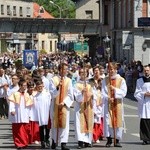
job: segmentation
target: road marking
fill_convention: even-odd
[[[138,108],[137,107],[125,104],[124,103],[124,107],[136,110],[138,110]]]
[[[131,133],[131,135],[138,137],[140,137],[139,133]]]
[[[124,115],[124,117],[134,117],[132,118],[137,117],[138,117],[138,115]]]

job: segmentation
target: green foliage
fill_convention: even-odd
[[[73,1],[69,0],[51,0],[52,1],[56,4],[56,5],[50,3],[49,1],[51,1],[49,0],[32,0],[34,1],[40,5],[44,7],[44,9],[54,16],[55,18],[59,18],[60,14],[60,12],[57,6],[55,6],[58,5],[61,9],[61,11],[62,17],[60,18],[75,18],[75,5]]]

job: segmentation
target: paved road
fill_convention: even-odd
[[[139,119],[137,115],[137,103],[133,98],[130,94],[127,99],[126,97],[124,106],[125,110],[125,122],[126,122],[125,126],[125,130],[126,132],[123,137],[122,144],[122,150],[148,150],[150,149],[150,145],[144,145],[140,144],[143,143],[140,141],[138,131],[139,133]],[[0,150],[14,150],[15,148],[13,144],[11,129],[11,126],[8,120],[0,120]],[[70,132],[70,134],[68,146],[73,150],[77,149],[77,143],[74,134],[73,115],[73,108],[71,111]],[[86,148],[86,150],[93,150],[98,149],[104,150],[108,149],[105,147],[106,139],[105,139],[98,144],[94,144],[92,148]],[[40,145],[31,145],[26,149],[31,150],[36,150],[40,149]],[[112,150],[121,149],[119,148],[114,148],[112,145],[111,150]],[[57,148],[60,149],[60,146]]]

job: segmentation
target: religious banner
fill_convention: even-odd
[[[27,69],[31,69],[33,65],[34,66],[37,66],[38,64],[38,51],[36,50],[23,50],[23,64]]]

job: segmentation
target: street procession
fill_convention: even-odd
[[[127,150],[148,150],[150,145],[150,57],[149,30],[145,27],[149,26],[148,14],[149,4],[148,0],[118,0],[111,1],[93,0],[54,0],[50,1],[30,0],[3,0],[0,4],[0,108],[0,149],[4,150],[9,149],[26,149],[35,150],[42,149],[66,150],[83,149],[92,150],[99,149],[104,150],[108,148],[114,150],[118,149]]]
[[[122,147],[121,142],[125,123],[124,118],[123,100],[127,93],[131,93],[135,91],[134,95],[138,101],[139,105],[139,115],[141,119],[140,126],[140,137],[144,144],[148,144],[150,138],[150,134],[149,115],[149,84],[150,66],[148,65],[143,67],[142,65],[137,66],[137,62],[131,65],[132,69],[142,67],[144,74],[139,77],[141,73],[137,71],[138,75],[136,80],[137,80],[135,87],[127,83],[135,80],[128,78],[134,73],[127,64],[122,64],[109,61],[104,64],[96,64],[92,67],[89,56],[84,56],[82,57],[72,53],[63,52],[53,55],[46,55],[40,56],[39,65],[38,66],[33,66],[30,70],[22,66],[18,68],[13,63],[13,59],[7,54],[3,55],[4,60],[2,62],[0,71],[1,81],[0,115],[0,121],[7,119],[12,123],[12,133],[14,144],[17,149],[27,148],[28,145],[35,143],[40,145],[42,149],[47,148],[56,149],[60,143],[62,150],[69,150],[68,144],[69,132],[70,108],[74,108],[74,119],[75,137],[77,144],[77,149],[80,149],[88,147],[93,147],[95,143],[100,143],[100,141],[106,138],[106,147]],[[32,49],[31,51],[25,51],[28,53],[32,53]],[[29,58],[23,58],[28,61]]]

